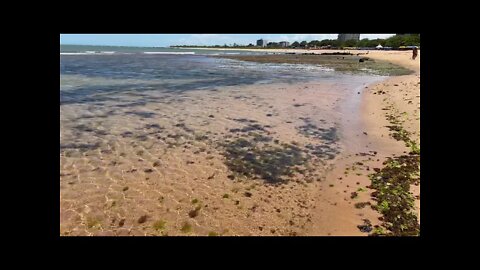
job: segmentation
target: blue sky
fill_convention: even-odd
[[[337,34],[60,34],[60,44],[91,45],[133,46],[160,47],[164,47],[174,45],[219,45],[236,43],[242,45],[254,44],[257,39],[263,38],[273,42],[286,41],[292,42],[305,40],[308,41],[314,40],[333,39],[337,39]],[[386,38],[395,34],[361,34],[361,39],[366,38],[372,39],[379,38]]]

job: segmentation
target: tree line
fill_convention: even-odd
[[[329,47],[333,48],[354,47],[374,47],[381,45],[384,47],[388,47],[397,48],[403,46],[420,46],[420,34],[397,34],[397,35],[384,39],[369,39],[367,38],[359,40],[349,40],[342,42],[336,39],[314,40],[309,42],[305,41],[299,42],[295,41],[286,48],[313,48]],[[192,46],[188,45],[172,46],[173,47],[202,47],[207,48],[211,47],[216,48],[228,48],[232,47],[237,48],[262,48],[252,44],[246,45],[239,45],[234,43],[230,45],[224,44],[225,45],[203,46]],[[285,48],[281,46],[279,42],[269,42],[265,48]]]

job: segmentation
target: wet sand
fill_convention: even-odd
[[[340,138],[344,129],[338,112],[352,96],[358,98],[352,85],[366,85],[369,80],[361,79],[347,84],[334,83],[271,84],[242,87],[240,91],[231,86],[221,90],[199,90],[164,99],[163,103],[148,103],[133,110],[128,107],[102,113],[94,112],[95,116],[77,115],[88,110],[82,105],[61,108],[61,142],[69,142],[61,145],[61,235],[206,235],[210,234],[229,235],[303,235],[311,222],[311,212],[316,194],[321,191],[318,186],[344,146]],[[244,161],[248,154],[254,155],[256,160],[251,162]],[[235,156],[237,149],[247,149],[245,153]],[[241,145],[242,139],[253,145]],[[261,166],[257,171],[253,165]]]

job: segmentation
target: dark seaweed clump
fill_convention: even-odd
[[[316,145],[308,144],[304,147],[309,150],[310,150],[310,154],[311,154],[318,157],[322,159],[330,160],[335,158],[335,156],[340,152],[335,148],[328,144],[320,145]]]
[[[125,113],[126,114],[135,115],[140,117],[143,118],[153,118],[156,114],[157,113],[149,112],[134,111],[130,111]]]
[[[250,124],[242,128],[237,128],[231,129],[228,131],[235,133],[241,132],[242,133],[254,131],[265,131],[264,127],[262,125],[258,124]]]
[[[413,212],[414,208],[414,196],[409,192],[411,184],[419,184],[420,155],[405,155],[400,157],[388,158],[385,163],[386,167],[369,176],[372,181],[371,188],[376,189],[372,196],[377,202],[376,209],[383,214],[383,226],[389,230],[393,236],[418,236],[420,231],[417,215]]]
[[[309,150],[310,150],[310,154],[316,156],[320,158],[329,160],[334,159],[339,152],[335,143],[338,141],[337,129],[334,127],[326,128],[322,128],[318,127],[310,122],[309,118],[300,118],[305,121],[305,125],[299,126],[297,128],[302,135],[323,141],[323,144],[308,144],[304,147]]]
[[[244,123],[255,123],[258,121],[249,119],[243,118],[233,118],[235,119],[231,119],[237,122]]]
[[[312,137],[330,142],[334,142],[338,140],[337,133],[337,131],[335,127],[331,127],[327,129],[321,128],[318,127],[310,123],[306,123],[308,124],[298,127],[298,129],[300,133],[308,137]]]
[[[299,147],[289,144],[273,145],[275,146],[267,145],[260,146],[254,141],[249,141],[244,138],[238,138],[224,145],[225,149],[224,155],[227,159],[226,164],[232,172],[248,177],[258,177],[262,179],[267,183],[272,184],[279,184],[287,182],[286,176],[292,176],[295,171],[298,171],[296,167],[303,164],[307,161]]]
[[[298,127],[297,128],[302,135],[309,137],[311,137],[323,140],[328,142],[326,143],[334,143],[338,141],[337,130],[335,127],[326,128],[322,128],[315,126],[317,125],[312,124],[310,119],[301,117],[300,119],[304,121],[305,123],[306,124]]]

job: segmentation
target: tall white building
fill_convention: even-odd
[[[257,40],[256,44],[258,45],[256,46],[265,47],[267,46],[267,40],[262,39],[258,39],[260,40]]]
[[[341,43],[342,42],[349,40],[356,40],[356,41],[360,40],[360,34],[340,34],[338,35],[338,39]]]

